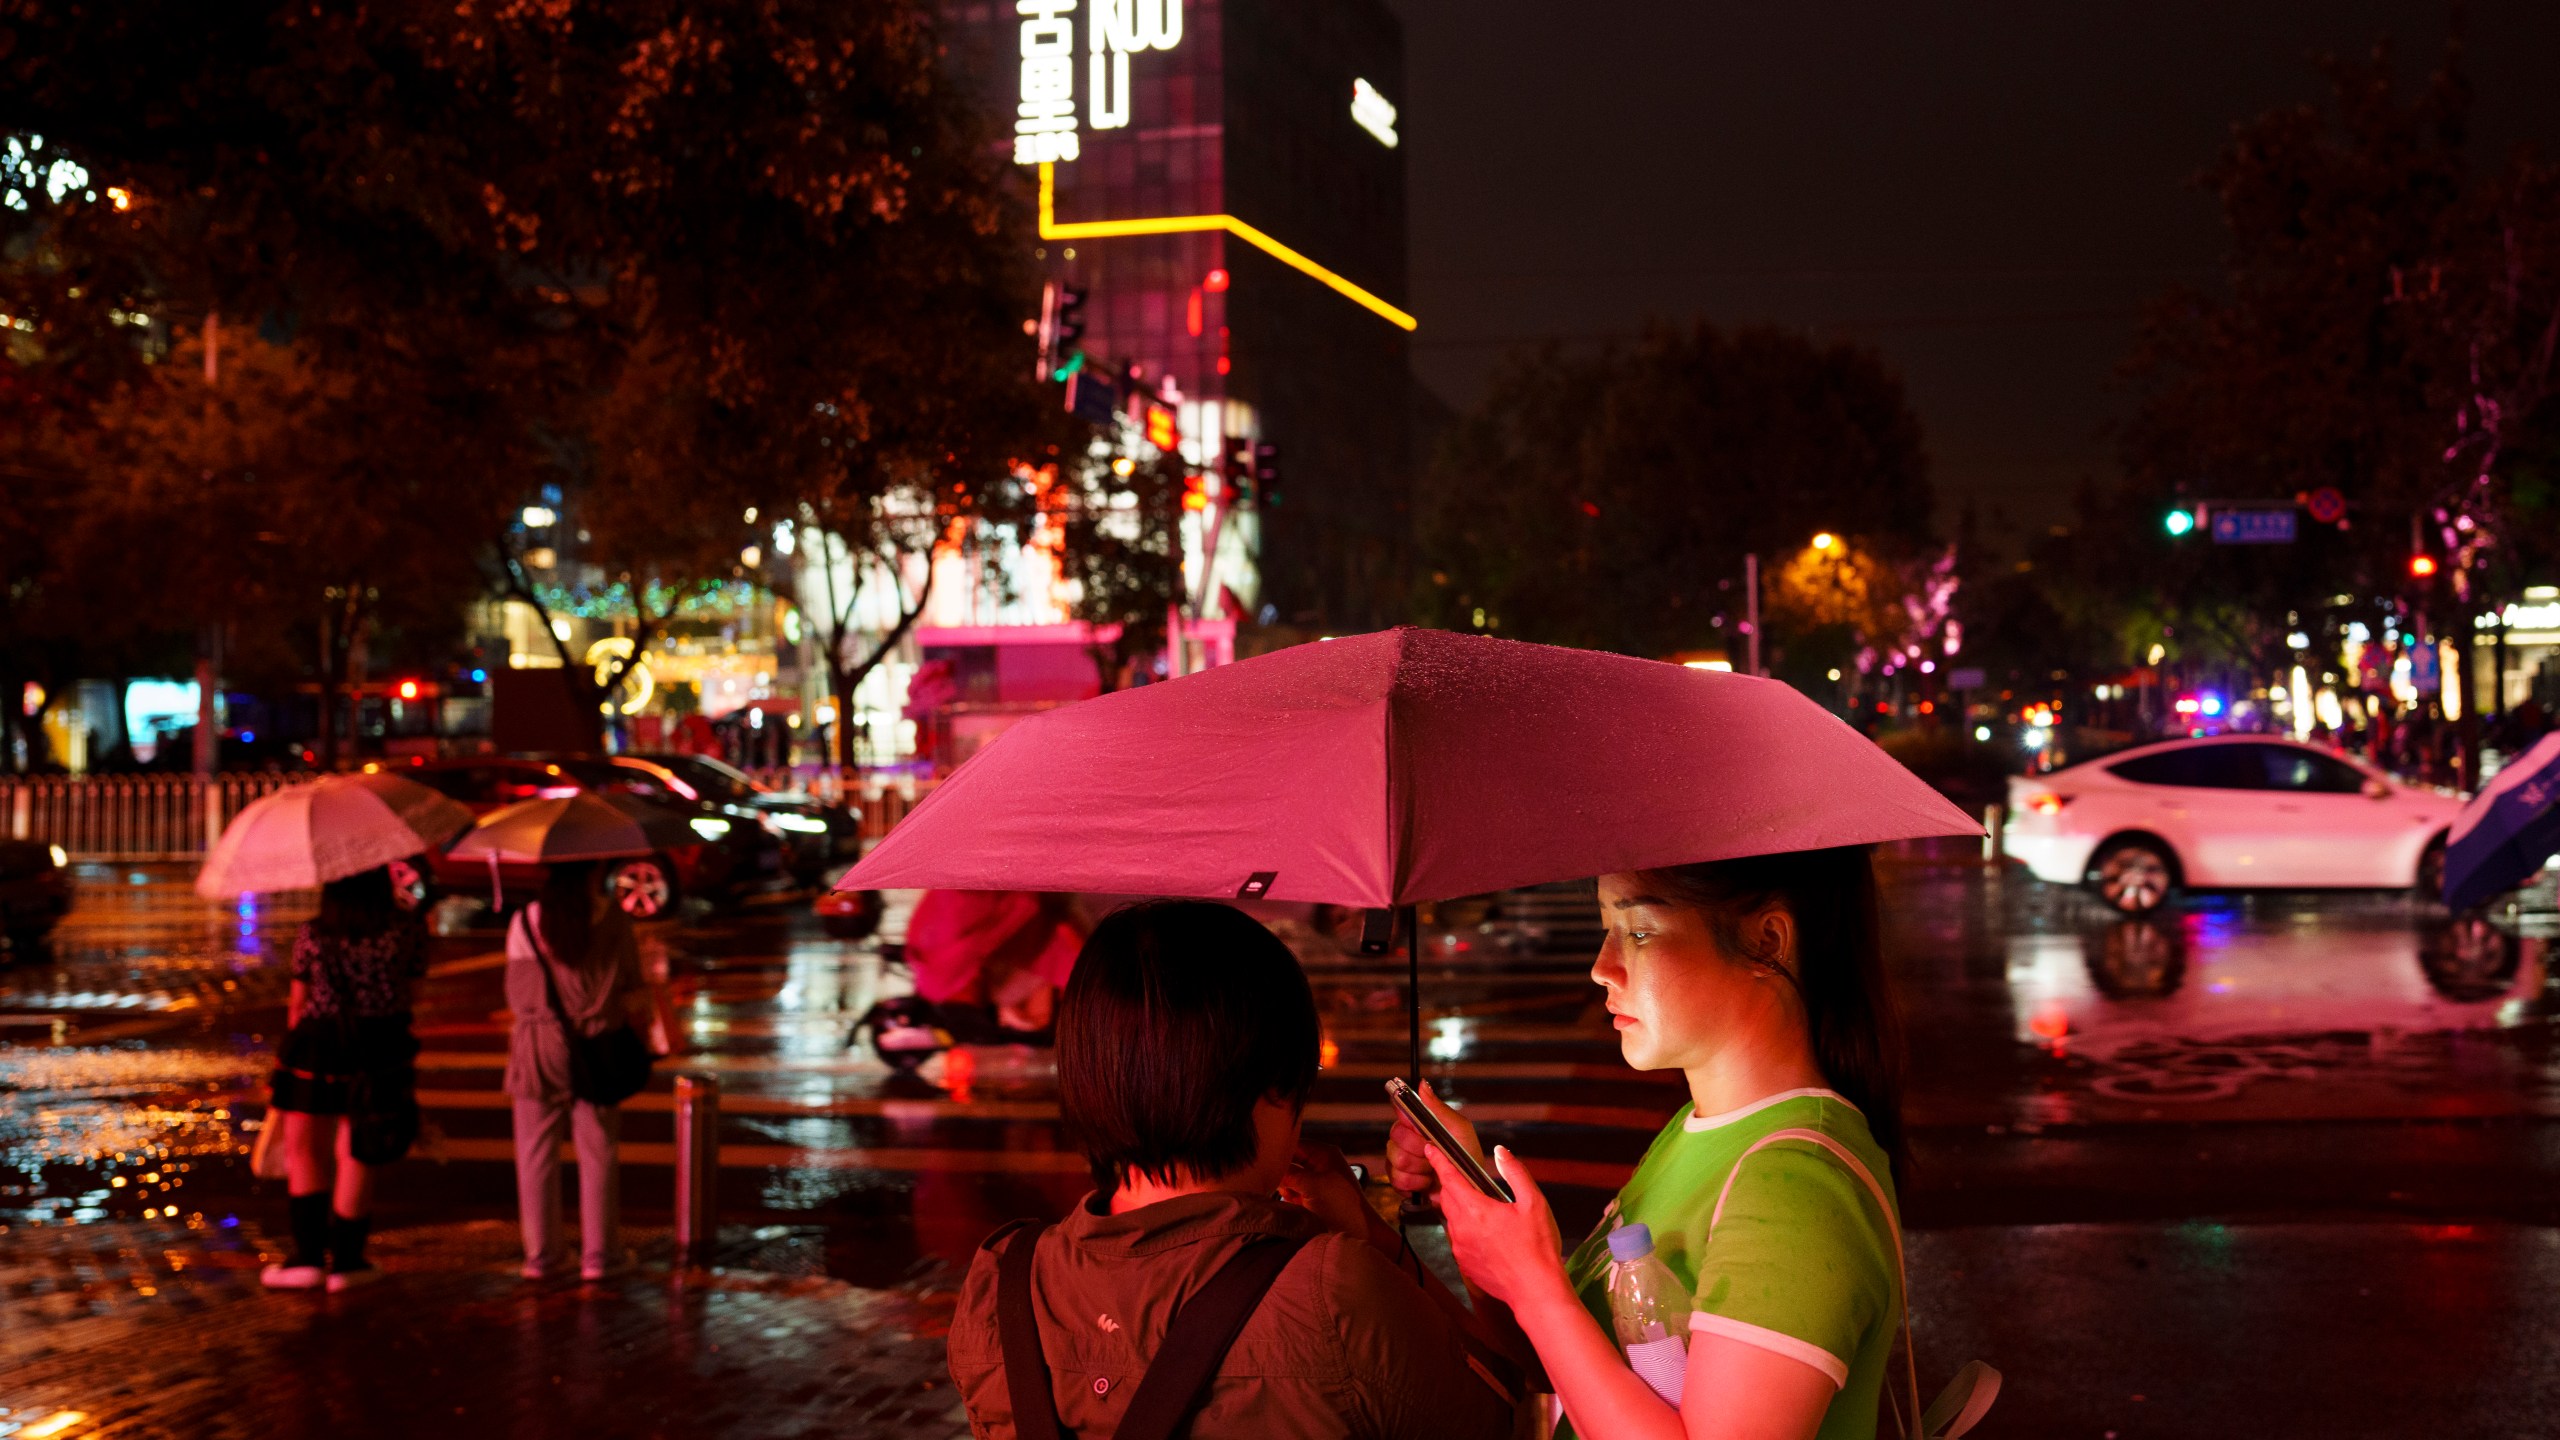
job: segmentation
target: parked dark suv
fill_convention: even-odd
[[[687,894],[718,900],[771,884],[783,868],[784,849],[776,831],[751,809],[707,804],[655,786],[610,760],[597,758],[457,757],[419,760],[386,769],[427,785],[481,814],[527,799],[550,798],[588,791],[625,793],[681,814],[700,842],[609,863],[607,885],[627,914],[644,919],[669,914]],[[487,861],[453,857],[450,845],[417,861],[394,863],[394,886],[413,904],[429,904],[437,894],[486,893],[490,882]],[[541,888],[543,867],[531,864],[500,864],[498,879],[503,904],[527,900]]]
[[[10,958],[22,958],[38,949],[71,902],[67,854],[60,845],[34,840],[0,840],[0,934],[6,934]]]

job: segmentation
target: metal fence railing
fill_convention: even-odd
[[[62,845],[76,860],[173,860],[199,857],[230,818],[255,799],[308,778],[274,771],[215,776],[209,781],[192,775],[48,776],[0,779],[0,823],[11,838],[45,840]]]
[[[0,835],[59,843],[74,859],[101,861],[175,861],[199,858],[232,817],[257,798],[314,777],[307,774],[255,772],[218,775],[209,781],[190,775],[0,777]],[[797,776],[779,771],[755,777],[776,788],[801,789],[858,811],[865,843],[886,834],[933,785],[907,777]]]

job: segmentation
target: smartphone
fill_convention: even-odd
[[[1458,1141],[1430,1110],[1416,1091],[1401,1076],[1387,1079],[1385,1088],[1392,1104],[1456,1165],[1460,1168],[1482,1194],[1511,1204],[1515,1198],[1508,1184],[1476,1159],[1472,1151]]]

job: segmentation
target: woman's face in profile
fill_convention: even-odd
[[[1722,948],[1704,914],[1693,906],[1650,893],[1639,874],[1601,876],[1596,892],[1605,935],[1591,973],[1602,988],[1627,1062],[1638,1070],[1687,1069],[1707,1062],[1772,999],[1756,968]]]

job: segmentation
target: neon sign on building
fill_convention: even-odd
[[[1015,0],[1020,23],[1020,84],[1014,157],[1017,164],[1038,164],[1077,160],[1081,156],[1075,93],[1074,18],[1079,0]],[[1183,37],[1182,0],[1093,0],[1087,23],[1088,122],[1096,130],[1123,128],[1131,122],[1130,56],[1149,50],[1173,51]]]

